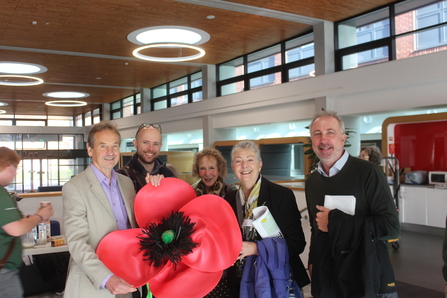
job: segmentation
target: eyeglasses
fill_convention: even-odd
[[[152,127],[159,130],[161,135],[162,131],[161,126],[160,124],[150,124],[144,123],[142,124],[141,124],[136,133],[135,137],[137,136],[140,130],[144,128],[148,128]]]
[[[358,157],[362,159],[367,159],[368,161],[369,157],[368,155],[359,155]]]

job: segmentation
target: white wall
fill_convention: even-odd
[[[54,220],[59,221],[61,234],[65,233],[64,232],[63,211],[63,205],[62,196],[50,196],[46,197],[26,197],[22,199],[22,200],[18,202],[18,206],[24,215],[31,215],[36,213],[40,206],[40,201],[50,201],[53,207],[54,213],[50,220]]]
[[[209,136],[227,137],[219,129],[233,128],[250,125],[259,125],[280,122],[310,120],[319,106],[315,99],[324,100],[342,116],[358,116],[368,114],[401,112],[419,108],[433,109],[447,106],[447,69],[444,65],[447,60],[447,51],[368,66],[361,68],[322,75],[312,78],[210,99],[185,105],[114,120],[118,125],[123,138],[132,138],[140,123],[161,123],[165,134],[204,129],[203,134]],[[90,128],[14,127],[2,127],[2,133],[87,133]],[[209,124],[205,128],[204,123]]]
[[[250,125],[260,125],[270,123],[311,119],[317,108],[315,98],[325,98],[341,116],[350,116],[408,110],[418,108],[427,108],[445,107],[447,102],[447,69],[444,65],[447,60],[447,51],[441,52],[334,73],[319,76],[307,79],[221,97],[213,98],[190,104],[138,115],[131,117],[115,120],[121,130],[124,137],[132,137],[140,123],[162,123],[164,133],[203,129],[203,118],[208,115],[211,119],[212,128],[218,129]]]

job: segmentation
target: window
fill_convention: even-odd
[[[223,96],[241,92],[244,91],[244,81],[240,81],[238,82],[232,83],[224,85],[221,86],[221,96]]]
[[[241,57],[228,62],[222,64],[218,66],[219,81],[220,80],[224,80],[240,76],[244,74],[244,71],[243,58]]]
[[[17,151],[22,158],[22,160],[18,168],[14,181],[6,188],[10,191],[27,192],[31,190],[38,190],[39,187],[44,186],[62,185],[75,175],[85,170],[90,162],[88,155],[83,142],[84,138],[82,134],[78,135],[46,134],[0,134],[0,146],[4,146]]]
[[[94,109],[92,113],[93,115],[93,124],[96,124],[100,122],[101,120],[101,109],[99,108],[95,109]]]
[[[79,127],[92,125],[100,122],[102,117],[102,110],[101,106],[93,110],[88,111],[85,113],[79,114],[75,116],[75,125]]]
[[[71,116],[48,116],[47,126],[53,126],[72,127],[73,125],[73,117]]]
[[[123,99],[114,102],[110,104],[111,120],[131,116],[142,113],[141,112],[141,94],[137,93]]]
[[[183,96],[179,96],[177,97],[171,98],[171,106],[175,106],[185,104],[189,103],[188,102],[188,96],[186,95],[181,95]]]
[[[72,127],[75,122],[76,127],[78,118],[70,116],[39,115],[0,115],[0,126],[51,126],[68,127]]]
[[[290,63],[296,61],[297,61],[308,58],[314,56],[314,44],[313,42],[302,46],[297,46],[297,47],[286,50],[286,63]]]
[[[15,123],[16,126],[46,126],[46,121],[44,120],[16,120]]]
[[[422,8],[415,11],[416,17],[416,29],[420,29],[429,27],[443,23],[447,21],[447,0],[439,3],[433,4]],[[447,33],[446,26],[445,26],[423,31],[416,35],[416,47],[418,50],[438,46],[445,45],[447,42]]]
[[[164,109],[168,107],[167,104],[167,100],[164,100],[160,101],[154,102],[154,106],[153,110],[157,110]]]
[[[247,74],[256,73],[260,74],[265,72],[261,72],[261,71],[270,69],[276,66],[281,65],[281,45],[279,44],[272,47],[247,55]],[[271,73],[269,74],[265,74],[258,76],[249,79],[249,83],[250,89],[272,85],[279,84],[281,83],[281,75],[277,73]]]
[[[181,105],[199,101],[203,100],[202,99],[202,71],[195,73],[170,82],[156,87],[151,90],[152,94],[152,100],[151,102],[152,106],[152,110],[158,110]]]
[[[132,116],[134,113],[134,97],[132,96],[129,97],[122,100],[123,109],[122,107],[123,118],[124,117]]]
[[[183,91],[188,90],[188,86],[187,82],[188,78],[186,77],[184,77],[180,79],[169,83],[169,94],[173,94],[178,93]]]
[[[92,125],[92,116],[91,118],[92,113],[90,110],[88,113],[87,111],[84,115],[84,120],[85,126],[89,126]]]
[[[228,95],[253,89],[279,84],[290,81],[312,77],[314,73],[314,53],[313,32],[269,47],[221,64],[217,66],[218,71],[217,92],[218,96]]]
[[[289,79],[289,81],[293,81],[297,80],[314,76],[315,69],[315,65],[313,64],[314,63],[303,66],[289,69],[288,75]]]
[[[335,53],[336,67],[337,71],[379,63],[387,61],[406,58],[447,49],[447,1],[438,1],[434,3],[427,0],[411,0],[389,5],[382,9],[343,21],[336,23],[336,32],[337,48]]]

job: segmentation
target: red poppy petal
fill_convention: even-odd
[[[173,263],[168,263],[157,276],[150,280],[150,289],[154,296],[158,298],[186,297],[195,298],[199,298],[203,297],[216,287],[222,275],[222,271],[215,272],[211,273],[207,272],[202,272],[189,267],[181,262],[180,262],[175,270]]]
[[[143,251],[141,251],[138,236],[142,235],[141,229],[129,229],[127,230],[120,230],[114,231],[105,236],[100,242],[97,248],[96,252],[100,259],[106,266],[110,270],[116,275],[135,287],[141,286],[147,283],[150,279],[158,274],[163,267],[154,268],[154,266],[150,266],[148,262],[143,260]]]
[[[242,239],[240,229],[236,217],[232,208],[225,200],[218,196],[214,195],[204,195],[195,199],[179,210],[182,211],[195,223],[194,227],[195,231],[192,236],[192,241],[199,244],[192,253],[183,257],[182,261],[189,266],[200,271],[213,272],[223,270],[231,266],[236,260],[240,253],[242,245]]]
[[[161,180],[160,185],[156,187],[150,184],[146,184],[136,195],[134,206],[136,220],[139,227],[148,227],[151,222],[157,223],[160,222],[163,217],[167,217],[172,211],[177,211],[187,203],[195,198],[196,196],[194,189],[185,181],[175,178],[165,178]]]

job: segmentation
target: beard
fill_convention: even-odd
[[[144,152],[137,152],[138,159],[143,163],[149,165],[153,164],[157,158],[158,156],[157,154],[153,154],[153,156],[152,157],[148,157]]]

